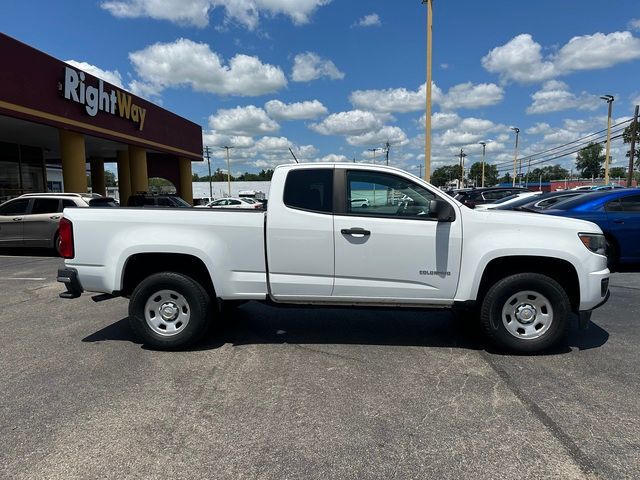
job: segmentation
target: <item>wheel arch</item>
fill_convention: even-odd
[[[476,297],[477,301],[481,301],[491,287],[499,280],[508,276],[520,273],[538,273],[554,279],[564,288],[569,298],[572,310],[577,311],[580,304],[580,287],[578,274],[574,266],[568,261],[556,258],[539,256],[506,256],[493,259],[488,263],[483,272]]]
[[[216,296],[211,274],[203,261],[194,255],[178,253],[139,253],[131,255],[125,262],[122,275],[122,287],[121,294],[124,296],[129,296],[140,282],[152,274],[163,272],[171,272],[180,273],[189,277],[196,281],[205,289],[212,299]]]

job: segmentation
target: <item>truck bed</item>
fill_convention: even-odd
[[[151,254],[155,252],[194,255],[202,260],[211,275],[218,296],[231,299],[263,299],[266,295],[265,255],[264,248],[264,210],[215,209],[113,208],[106,209],[68,208],[63,213],[73,224],[75,243],[75,256],[65,262],[68,266],[82,271],[82,285],[85,290],[110,293],[122,290],[122,275],[127,259],[136,254]],[[216,278],[225,278],[217,283]]]

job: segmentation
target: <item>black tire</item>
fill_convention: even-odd
[[[129,322],[133,330],[145,345],[162,350],[181,349],[192,345],[202,339],[212,318],[211,298],[204,288],[192,278],[182,274],[171,272],[160,272],[152,275],[143,280],[134,290],[131,296],[129,306]],[[170,314],[175,315],[174,319],[170,319]]]
[[[559,283],[547,276],[534,273],[520,273],[503,278],[491,287],[482,301],[480,319],[485,333],[499,348],[522,353],[532,353],[549,349],[562,340],[566,333],[571,313],[570,301],[565,291]]]
[[[606,238],[606,243],[607,267],[609,270],[613,272],[617,270],[619,261],[619,255],[617,246],[615,242],[610,238]]]
[[[61,257],[62,256],[60,251],[59,244],[59,232],[56,232],[54,236],[53,243],[53,249],[56,254]]]

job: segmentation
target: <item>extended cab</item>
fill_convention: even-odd
[[[579,314],[581,324],[586,326],[592,310],[608,300],[608,273],[603,232],[594,224],[585,221],[506,211],[473,211],[419,178],[395,168],[352,164],[304,164],[277,166],[272,179],[268,210],[161,209],[66,209],[60,227],[61,251],[66,260],[57,277],[68,289],[60,296],[74,298],[87,291],[130,298],[129,315],[131,326],[144,342],[157,348],[180,348],[198,340],[223,303],[255,300],[281,304],[446,308],[462,308],[479,318],[488,336],[504,349],[533,352],[550,347],[561,339],[574,312]],[[353,206],[351,199],[368,199],[367,208]]]

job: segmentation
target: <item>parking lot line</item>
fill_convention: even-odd
[[[44,277],[0,277],[0,281],[11,280],[32,281],[42,281],[47,279]]]

